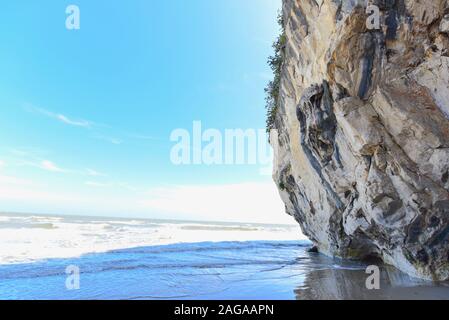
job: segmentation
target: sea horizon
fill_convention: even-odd
[[[280,223],[240,221],[236,220],[229,221],[217,220],[187,219],[178,218],[169,218],[132,216],[107,214],[106,215],[84,214],[74,214],[76,213],[65,214],[38,212],[30,212],[10,211],[6,210],[4,211],[0,211],[0,216],[7,215],[30,216],[38,216],[61,217],[72,217],[102,219],[112,219],[135,220],[141,220],[146,221],[148,220],[162,222],[170,222],[205,223],[232,224],[244,224],[259,225],[282,226],[300,226],[296,223]]]

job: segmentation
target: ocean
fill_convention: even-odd
[[[135,300],[148,299],[232,299],[274,299],[388,299],[392,298],[421,299],[432,298],[449,299],[449,284],[435,284],[411,278],[391,267],[381,266],[381,290],[368,290],[365,285],[367,264],[339,260],[308,252],[311,243],[302,236],[298,226],[259,224],[175,221],[9,214],[0,214],[0,299],[106,299],[110,300],[121,299]]]

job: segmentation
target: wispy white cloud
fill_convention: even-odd
[[[66,115],[35,106],[28,103],[24,105],[24,109],[29,112],[39,114],[58,121],[69,126],[70,126],[88,129],[92,131],[92,138],[104,141],[116,145],[120,145],[124,143],[125,139],[141,140],[150,141],[160,139],[149,135],[138,133],[131,133],[124,130],[116,129],[113,128],[109,125],[78,118],[73,118]]]
[[[0,169],[6,165],[4,161],[0,160]]]
[[[130,138],[136,139],[139,140],[159,140],[159,138],[147,135],[139,134],[129,133],[126,135]]]
[[[56,117],[59,120],[64,123],[74,126],[85,127],[89,127],[91,126],[91,122],[84,120],[72,120],[61,114],[57,114]]]
[[[88,168],[86,169],[86,173],[88,176],[97,177],[103,177],[107,176],[106,174],[99,172],[93,169]]]
[[[56,165],[52,162],[48,160],[44,160],[40,162],[39,167],[43,169],[51,172],[55,172],[60,173],[67,172],[67,170],[61,168]]]
[[[9,152],[10,156],[6,156],[8,160],[8,166],[19,166],[17,167],[25,166],[37,168],[43,170],[50,172],[57,173],[63,173],[82,176],[96,177],[107,177],[106,174],[98,170],[91,168],[84,168],[80,169],[64,167],[58,165],[53,161],[46,157],[50,155],[48,153],[42,150],[34,151],[29,148],[21,149],[17,148],[15,149],[10,149]],[[0,167],[6,163],[2,160],[0,160]]]
[[[21,157],[26,157],[37,158],[38,156],[42,157],[47,154],[47,151],[40,148],[34,147],[17,147],[15,148],[9,149],[8,151],[11,155]]]
[[[93,126],[94,124],[93,122],[82,119],[73,119],[63,114],[51,112],[51,111],[41,108],[39,108],[29,104],[25,104],[25,109],[30,112],[38,113],[47,117],[52,118],[61,122],[68,125],[79,127],[89,128]]]
[[[36,150],[32,150],[29,148],[14,148],[7,151],[9,155],[5,156],[8,160],[9,166],[14,167],[20,167],[27,166],[42,169],[46,167],[52,167],[52,162],[43,158],[42,150],[40,150],[37,153]]]
[[[111,137],[100,135],[96,135],[95,138],[99,140],[105,141],[115,145],[119,145],[123,143],[123,141],[122,140],[117,138]]]
[[[19,160],[16,164],[18,166],[25,166],[37,168],[45,171],[57,173],[67,173],[71,171],[67,170],[61,168],[57,166],[52,162],[48,160],[36,161],[23,160]]]
[[[124,182],[120,182],[116,183],[116,185],[121,188],[125,189],[132,192],[141,192],[145,193],[143,192],[145,191],[138,187],[136,187],[128,183]]]
[[[101,188],[110,187],[111,185],[106,183],[102,183],[93,181],[87,181],[84,183],[88,186],[92,187]]]
[[[67,173],[72,170],[64,169],[56,165],[53,161],[43,158],[39,155],[37,155],[32,152],[28,150],[16,149],[12,149],[10,152],[13,156],[10,161],[14,163],[14,166],[26,166],[38,168],[42,170],[58,173]]]

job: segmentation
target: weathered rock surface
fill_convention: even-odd
[[[323,253],[339,257],[360,259],[374,255],[416,277],[438,280],[449,280],[449,39],[448,28],[449,0],[375,0],[371,2],[380,8],[382,19],[381,30],[368,30],[366,24],[367,17],[365,0],[284,0],[283,11],[287,40],[281,83],[280,99],[275,126],[278,132],[271,139],[275,154],[274,177],[287,210],[301,224],[303,231]]]

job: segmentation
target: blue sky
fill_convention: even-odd
[[[142,0],[115,1],[95,0],[60,1],[48,0],[38,1],[9,1],[2,5],[0,36],[0,103],[2,110],[0,122],[0,211],[129,216],[167,218],[285,222],[281,203],[269,176],[260,174],[260,166],[175,166],[170,161],[170,134],[176,127],[191,130],[193,121],[200,120],[204,128],[224,129],[229,128],[265,128],[264,89],[271,73],[265,61],[272,51],[271,44],[279,31],[275,20],[281,0],[180,0],[164,1]],[[70,4],[78,4],[81,14],[81,30],[65,29],[65,9]],[[242,203],[257,201],[257,205]]]

